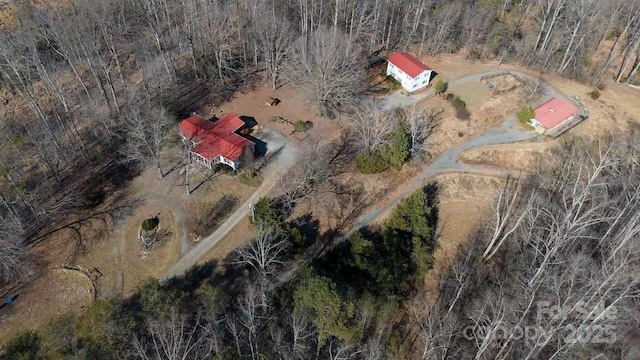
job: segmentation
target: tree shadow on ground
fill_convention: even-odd
[[[307,247],[313,245],[317,240],[319,236],[319,232],[320,224],[319,220],[313,217],[311,213],[307,213],[294,219],[290,222],[293,226],[299,230],[302,235],[305,242],[301,246]]]
[[[437,230],[437,226],[439,217],[439,210],[438,208],[439,204],[438,200],[439,190],[437,182],[432,182],[423,187],[427,204],[430,207],[431,211],[429,219],[428,218],[430,228],[432,229],[432,236],[435,241],[435,230]]]
[[[168,240],[170,239],[173,234],[168,228],[162,228],[157,231],[155,240],[151,246],[150,245],[150,250],[155,250],[165,245]]]
[[[118,226],[122,219],[132,213],[132,209],[144,199],[138,198],[131,199],[125,191],[122,191],[110,196],[108,204],[102,204],[91,210],[81,209],[77,211],[69,212],[66,217],[66,221],[56,224],[30,239],[28,245],[32,247],[46,241],[61,232],[65,231],[69,234],[66,239],[74,242],[74,250],[70,258],[66,261],[73,262],[77,256],[82,254],[86,251],[89,244],[96,241],[104,240],[114,226]],[[46,257],[46,254],[34,254],[34,260],[38,263]]]
[[[210,280],[210,285],[223,289],[228,297],[233,299],[240,295],[244,291],[247,278],[249,276],[249,272],[243,267],[234,265],[236,258],[236,253],[232,251],[223,261],[221,261],[220,271],[214,273]]]
[[[278,148],[278,149],[267,154],[265,153],[263,156],[260,165],[256,171],[260,172],[259,171],[266,167],[271,163],[280,155],[283,150],[283,147]],[[266,153],[267,148],[266,147],[266,143],[263,144],[265,144],[265,148],[264,149]]]
[[[220,176],[224,169],[222,168],[226,166],[227,165],[217,164],[210,170],[206,170],[205,173],[205,177],[194,187],[189,189],[189,194],[193,193],[205,184],[210,182],[210,180],[211,180],[219,176]],[[193,170],[188,170],[191,171]]]
[[[188,83],[176,84],[167,89],[161,97],[161,101],[169,111],[176,115],[190,114],[195,109],[201,109],[212,104],[219,104],[232,98],[236,90],[236,87],[228,87],[220,86],[216,83],[204,80],[197,80],[189,79]]]
[[[174,277],[167,280],[162,283],[163,287],[174,289],[185,293],[192,294],[204,283],[212,278],[219,264],[215,259],[202,264],[198,264],[189,269],[184,275]]]

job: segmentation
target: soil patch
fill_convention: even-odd
[[[229,101],[217,107],[211,107],[206,110],[208,116],[220,116],[226,113],[232,113],[254,119],[259,126],[269,126],[288,138],[288,140],[296,142],[312,142],[321,138],[332,138],[341,131],[340,125],[335,121],[319,117],[307,101],[308,97],[300,88],[286,84],[274,90],[267,84],[256,86],[251,92],[238,93]],[[298,121],[312,121],[313,128],[307,131],[308,137],[292,134],[294,126],[290,124]],[[281,100],[276,106],[270,106],[272,99],[277,99]],[[288,121],[274,121],[278,116]]]
[[[489,99],[490,93],[483,81],[474,81],[454,88],[449,91],[457,96],[466,103],[466,107],[472,114],[482,108]]]

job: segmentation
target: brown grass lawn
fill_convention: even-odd
[[[121,240],[121,258],[120,267],[123,272],[122,292],[125,297],[132,294],[137,286],[146,278],[159,278],[176,263],[180,255],[180,249],[179,232],[171,212],[165,209],[149,204],[145,204],[138,207],[131,216],[127,219]],[[158,232],[159,240],[154,246],[150,254],[145,258],[141,257],[141,251],[138,236],[138,231],[142,221],[159,213],[160,220]]]
[[[35,330],[44,325],[50,320],[71,311],[78,311],[93,297],[91,280],[79,271],[64,269],[51,269],[46,271],[21,288],[17,289],[12,295],[19,295],[13,304],[7,305],[0,310],[0,344],[5,342],[22,331],[29,330]]]
[[[506,144],[485,146],[473,148],[463,152],[459,157],[460,162],[476,165],[482,165],[513,170],[521,170],[526,172],[536,160],[537,155],[544,155],[553,147],[558,143],[549,140],[548,142],[519,144]]]
[[[490,93],[482,81],[472,82],[452,89],[451,92],[466,102],[467,108],[471,115],[469,119],[465,120],[457,118],[454,107],[446,100],[439,96],[434,97],[423,102],[418,105],[426,109],[441,113],[436,120],[436,127],[424,145],[424,149],[432,156],[437,156],[450,148],[465,142],[469,139],[478,135],[490,128],[498,125],[518,110],[522,105],[526,104],[527,97],[523,84],[515,80],[514,76],[509,75],[492,78],[490,82],[496,86],[497,91]]]

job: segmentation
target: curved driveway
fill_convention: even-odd
[[[517,142],[530,140],[540,135],[535,132],[526,130],[519,124],[515,113],[497,127],[492,128],[460,145],[450,149],[442,154],[430,164],[424,166],[418,174],[401,185],[374,206],[372,210],[359,217],[350,231],[339,239],[339,242],[353,232],[371,223],[388,210],[396,205],[404,198],[416,190],[424,186],[435,176],[443,174],[459,172],[502,177],[511,176],[519,176],[518,172],[458,163],[457,158],[462,152],[474,147]],[[434,89],[430,89],[424,92],[408,96],[397,92],[385,98],[384,107],[388,108],[409,106],[414,105],[435,95]],[[450,81],[447,87],[450,89],[472,81],[481,81],[483,78],[505,74],[510,74],[536,81],[536,77],[516,71],[489,71],[470,75]],[[557,97],[569,100],[542,81],[540,85],[542,94],[540,103],[552,97]]]
[[[460,153],[473,147],[530,140],[538,135],[534,132],[524,130],[519,124],[514,113],[499,126],[492,128],[480,135],[443,153],[430,164],[424,166],[421,172],[401,185],[383,199],[370,211],[360,217],[349,232],[341,237],[338,241],[345,239],[349,234],[370,223],[414,191],[426,185],[429,179],[437,175],[455,172],[468,172],[494,176],[519,175],[509,171],[458,163],[457,159]],[[256,202],[261,196],[265,196],[275,187],[277,175],[283,173],[295,163],[295,145],[285,143],[280,147],[276,161],[267,168],[268,171],[262,184],[245,204],[241,205],[214,233],[203,239],[195,246],[184,253],[178,263],[164,275],[163,280],[183,274],[194,265],[210,250],[219,242],[223,240],[228,233],[241,219],[249,215],[250,211],[248,205]],[[435,95],[433,88],[421,93],[407,96],[397,92],[386,97],[383,106],[387,108],[412,106]],[[535,80],[533,76],[515,71],[491,71],[470,75],[456,79],[449,82],[449,89],[473,81],[480,81],[483,77],[510,73],[517,76]],[[547,86],[541,84],[545,100],[549,97],[557,97],[566,98]]]

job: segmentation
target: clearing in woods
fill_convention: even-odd
[[[61,233],[47,241],[47,254],[37,249],[39,263],[45,270],[15,292],[20,296],[9,313],[5,308],[0,310],[0,335],[4,340],[19,330],[38,327],[68,310],[77,310],[93,298],[91,281],[85,276],[69,270],[53,270],[60,264],[71,260],[90,269],[99,268],[103,275],[97,282],[99,296],[123,295],[130,292],[139,281],[149,276],[158,276],[166,266],[175,262],[179,253],[183,253],[193,246],[185,227],[188,217],[185,210],[194,197],[214,202],[225,194],[237,196],[241,204],[255,189],[238,183],[235,179],[223,175],[197,189],[191,197],[186,196],[181,174],[176,170],[163,180],[157,180],[156,170],[150,169],[135,179],[125,195],[128,205],[121,213],[95,231],[104,232],[88,243],[85,254],[74,257],[75,244],[67,234]],[[508,96],[491,95],[480,82],[466,89],[464,85],[451,90],[466,102],[471,114],[470,120],[458,120],[447,101],[438,97],[422,102],[421,106],[444,111],[438,128],[426,145],[426,149],[434,156],[489,128],[522,105],[523,95],[519,90],[505,92]],[[447,174],[435,178],[440,187],[440,218],[438,228],[441,247],[436,252],[436,270],[449,252],[480,224],[497,183],[496,179],[460,174]],[[253,91],[238,95],[231,101],[217,108],[205,109],[204,113],[220,114],[229,112],[255,117],[260,127],[268,124],[293,142],[300,141],[288,136],[292,129],[290,125],[271,121],[278,115],[294,122],[311,120],[314,124],[308,143],[314,139],[331,138],[341,131],[339,123],[318,118],[303,105],[305,99],[295,88],[284,86],[275,91],[260,85]],[[544,74],[543,79],[564,96],[577,96],[590,111],[591,117],[560,138],[565,138],[571,134],[593,136],[606,132],[622,131],[639,122],[636,112],[640,91],[615,83],[608,83],[599,100],[591,100],[587,95],[591,87],[553,75]],[[526,166],[529,149],[536,153],[547,150],[549,145],[545,143],[509,144],[467,150],[460,159],[476,164],[517,169]],[[425,63],[438,71],[445,80],[498,68],[498,62],[469,62],[460,54],[425,57]],[[144,261],[137,256],[136,240],[132,238],[141,219],[159,213],[161,218],[161,227],[166,229],[169,237]],[[211,259],[223,260],[237,247],[248,243],[254,234],[249,221],[244,219],[200,261]],[[537,72],[502,63],[498,69],[522,71],[537,77]],[[272,96],[283,100],[277,107],[271,107],[266,104]],[[508,84],[512,79],[492,79],[493,85]],[[372,176],[364,185],[373,188],[380,188]],[[410,176],[415,170],[409,169],[400,176]]]
[[[159,278],[178,261],[181,255],[197,244],[192,234],[197,210],[214,204],[224,196],[233,197],[235,205],[216,218],[209,234],[253,194],[257,188],[242,184],[227,171],[212,177],[194,167],[191,182],[192,195],[186,195],[185,178],[178,153],[168,153],[165,160],[165,170],[172,169],[163,179],[158,179],[158,169],[148,168],[133,180],[127,188],[111,196],[119,199],[119,209],[103,219],[96,220],[90,229],[93,233],[84,240],[85,250],[78,252],[77,244],[67,231],[60,231],[39,244],[32,252],[37,253],[37,262],[40,269],[51,269],[66,263],[76,264],[91,270],[96,269],[102,274],[95,282],[98,298],[130,295],[141,282],[150,277]],[[233,113],[254,118],[257,122],[258,134],[271,128],[280,133],[282,138],[299,145],[324,138],[329,134],[339,134],[339,127],[336,122],[318,118],[304,105],[304,98],[296,89],[284,86],[275,91],[265,86],[259,86],[252,91],[238,94],[229,102],[217,108],[204,109],[201,113],[205,116]],[[86,288],[78,291],[72,289],[66,292],[75,302],[42,295],[53,293],[66,288],[58,282],[50,280],[49,270],[41,270],[32,280],[14,290],[21,295],[17,303],[27,304],[38,311],[23,312],[18,304],[12,308],[20,311],[10,313],[0,309],[0,337],[8,339],[18,331],[36,328],[60,315],[60,309],[76,311],[94,297],[73,296],[74,293],[86,294]],[[247,244],[253,237],[253,229],[247,220],[242,220],[225,239],[233,241],[223,241],[201,260],[210,259],[222,260],[237,247]],[[157,214],[160,219],[159,228],[165,235],[146,258],[140,258],[140,245],[137,239],[138,228],[143,220]],[[290,135],[292,128],[289,124],[272,121],[277,115],[293,120],[313,121],[309,140],[302,141]],[[273,108],[266,104],[272,96],[279,98],[282,102]],[[85,281],[92,282],[87,278],[77,282],[76,287],[86,286]],[[281,141],[276,135],[270,135],[270,139]]]

